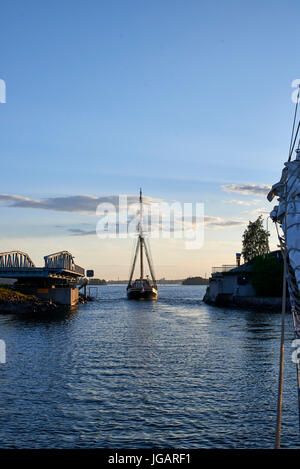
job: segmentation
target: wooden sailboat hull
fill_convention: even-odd
[[[158,297],[157,290],[153,288],[151,289],[147,289],[129,288],[127,291],[127,298],[130,300],[157,300]]]

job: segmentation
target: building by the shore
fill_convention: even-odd
[[[221,306],[228,306],[235,305],[243,307],[256,306],[270,306],[276,308],[280,306],[281,302],[280,297],[266,297],[262,298],[258,296],[252,282],[253,281],[254,265],[253,263],[246,263],[240,266],[238,260],[237,265],[224,265],[220,267],[213,267],[211,276],[209,279],[209,284],[203,299],[206,303]],[[280,250],[271,252],[269,255],[280,261],[282,259]]]

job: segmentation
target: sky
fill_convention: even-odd
[[[151,239],[151,249],[157,277],[180,278],[195,275],[209,276],[212,266],[235,263],[235,253],[240,252],[242,235],[249,221],[254,221],[261,212],[271,233],[271,248],[276,250],[277,242],[274,227],[267,213],[274,207],[266,199],[268,187],[278,181],[287,156],[294,109],[292,81],[300,77],[297,61],[298,21],[300,6],[296,0],[279,1],[191,0],[139,0],[13,1],[1,0],[0,79],[6,83],[6,103],[0,103],[1,169],[0,210],[0,251],[19,250],[27,252],[37,265],[43,265],[43,256],[61,250],[69,250],[75,257],[75,263],[94,270],[97,277],[109,279],[128,278],[132,253],[133,239],[100,239],[95,233],[97,204],[121,194],[137,195],[140,187],[149,199],[183,203],[204,204],[204,243],[200,249],[186,249],[184,239]]]

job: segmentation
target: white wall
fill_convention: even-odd
[[[250,282],[245,285],[238,285],[237,280],[239,275],[226,275],[221,277],[215,277],[210,280],[209,287],[209,291],[211,299],[215,300],[218,294],[231,294],[235,296],[255,296],[255,290]]]

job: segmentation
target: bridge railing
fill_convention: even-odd
[[[35,268],[35,264],[33,262],[30,258],[28,254],[20,251],[9,251],[11,252],[6,252],[0,253],[0,268],[6,269],[9,268],[13,269],[14,268]]]
[[[48,268],[57,268],[62,269],[73,270],[74,263],[72,254],[66,251],[60,251],[62,252],[55,253],[44,257],[45,263],[45,267]]]
[[[0,253],[0,271],[6,269],[4,270],[23,269],[33,268],[36,270],[43,270],[43,268],[37,268],[33,262],[30,258],[28,254],[20,251],[12,251]],[[82,276],[86,275],[85,274],[85,270],[80,266],[75,264],[72,254],[66,251],[61,252],[57,253],[44,257],[45,263],[45,269],[57,269],[69,271],[76,273]]]
[[[66,251],[60,251],[62,252],[55,253],[44,257],[45,263],[45,268],[50,269],[63,269],[75,272],[83,276],[84,276],[85,272],[83,268],[79,266],[74,263],[74,258],[70,252]]]
[[[85,274],[85,269],[78,265],[74,264],[74,269],[73,269],[75,272],[84,276]]]
[[[236,263],[235,265],[224,265],[217,267],[212,267],[212,273],[220,273],[227,272],[237,267]]]

